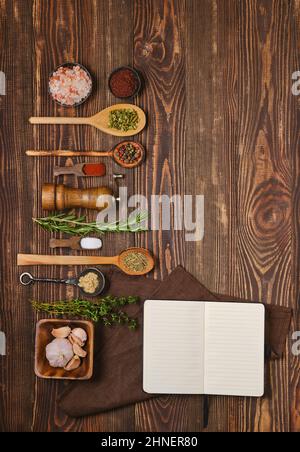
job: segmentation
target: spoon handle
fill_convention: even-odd
[[[53,173],[54,177],[57,177],[61,175],[68,175],[85,176],[85,175],[82,170],[84,165],[85,164],[78,164],[80,165],[76,165],[69,167],[63,167],[55,166],[53,170]]]
[[[60,279],[42,278],[33,278],[33,281],[36,282],[56,283],[62,284],[73,285],[77,285],[77,281],[74,279]]]
[[[77,285],[77,279],[73,278],[74,279],[62,279],[44,278],[40,278],[32,276],[30,273],[23,273],[20,277],[20,281],[22,285],[26,285],[27,286],[33,283],[37,282],[56,283],[72,285]]]
[[[90,120],[89,118],[75,117],[32,117],[28,119],[31,124],[69,124],[74,125],[89,124]]]
[[[50,255],[21,254],[18,254],[17,263],[18,266],[35,265],[87,265],[91,264],[98,265],[119,265],[119,256],[106,257],[100,256],[68,256],[56,255],[58,256]]]
[[[109,152],[103,151],[81,151],[59,150],[49,151],[35,150],[27,150],[26,153],[27,156],[43,156],[64,157],[86,156],[89,157],[89,156],[94,157],[110,157],[113,155],[113,151],[107,151]]]
[[[81,248],[80,244],[81,238],[79,237],[72,237],[74,238],[64,239],[59,239],[51,238],[49,244],[50,248],[54,249],[55,248],[70,248],[74,250],[80,250]]]

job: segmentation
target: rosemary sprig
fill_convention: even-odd
[[[101,321],[105,326],[126,325],[131,330],[135,330],[137,327],[137,320],[129,317],[126,313],[119,309],[124,306],[136,303],[139,301],[139,297],[135,297],[131,296],[127,297],[118,297],[108,296],[94,302],[80,299],[75,299],[68,301],[57,301],[52,303],[35,301],[31,301],[32,307],[38,312],[46,312],[57,316],[68,315],[85,318],[97,322]]]
[[[43,228],[45,230],[49,232],[61,232],[66,234],[84,236],[93,233],[103,234],[109,232],[115,233],[126,232],[134,232],[132,233],[142,232],[148,230],[142,225],[148,217],[148,212],[142,212],[134,217],[124,220],[120,220],[110,223],[87,222],[86,216],[77,217],[76,215],[63,213],[51,215],[47,217],[39,218],[33,218],[33,221]]]

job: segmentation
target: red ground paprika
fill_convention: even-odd
[[[104,176],[106,172],[106,168],[104,164],[100,163],[101,164],[85,164],[83,167],[83,171],[85,175],[90,176]]]
[[[138,87],[138,81],[133,71],[128,68],[123,68],[119,70],[112,74],[109,82],[110,88],[113,94],[117,97],[124,98],[133,96],[135,94]]]

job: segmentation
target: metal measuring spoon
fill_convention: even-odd
[[[38,278],[34,277],[31,273],[27,272],[20,274],[20,283],[25,286],[33,284],[36,282],[56,283],[77,286],[84,295],[92,296],[96,296],[100,295],[103,291],[105,286],[105,278],[102,272],[96,268],[88,268],[81,273],[78,278],[60,279],[42,278]],[[79,279],[88,273],[93,273],[97,274],[99,282],[98,288],[92,294],[84,291],[82,287],[79,287]]]

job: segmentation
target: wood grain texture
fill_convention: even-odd
[[[6,252],[1,265],[1,280],[4,290],[1,295],[1,329],[5,332],[7,339],[7,354],[14,359],[1,358],[1,430],[29,430],[31,425],[33,400],[33,394],[28,388],[33,388],[34,380],[32,369],[33,352],[32,347],[34,318],[31,311],[23,299],[22,290],[16,283],[18,276],[18,270],[14,264],[16,249],[24,245],[30,246],[33,232],[31,222],[27,220],[29,212],[29,207],[33,201],[31,185],[27,173],[21,169],[26,167],[26,160],[22,153],[22,146],[32,145],[32,137],[24,118],[32,108],[32,70],[31,61],[24,49],[31,49],[32,41],[31,1],[24,1],[23,5],[6,1],[1,1],[1,38],[6,50],[1,53],[1,70],[6,74],[7,82],[7,95],[1,98],[1,128],[0,132],[1,162],[1,178],[1,249]],[[7,114],[12,107],[11,103],[13,98],[18,98],[19,107]],[[23,49],[19,45],[19,41],[23,42]],[[22,77],[18,70],[22,67]],[[15,367],[18,362],[19,372]]]
[[[300,200],[299,183],[299,178],[300,164],[299,153],[295,152],[293,156],[293,210],[293,214],[292,219],[293,223],[292,246],[293,257],[292,262],[292,294],[294,313],[292,327],[293,331],[300,331],[300,320],[299,305],[300,295],[298,282],[300,277],[299,248],[300,229],[299,204]],[[296,357],[291,357],[289,374],[290,384],[290,430],[293,432],[300,432],[300,360]],[[293,57],[292,62],[294,71],[300,66],[299,49],[300,51],[300,4],[299,0],[295,0],[292,5],[293,17],[291,43],[297,51],[293,53]],[[298,126],[300,114],[299,109],[299,97],[294,99],[292,106],[293,116],[297,118],[297,121],[294,120],[292,135],[295,149],[299,149],[299,130]]]
[[[109,150],[119,140],[86,126],[31,126],[28,121],[29,116],[89,116],[117,101],[107,89],[107,79],[111,69],[125,64],[134,65],[145,77],[145,88],[135,102],[148,114],[148,126],[136,139],[144,144],[147,150],[147,162],[139,170],[126,171],[126,184],[129,193],[154,194],[203,194],[205,198],[205,236],[203,241],[186,243],[183,231],[153,231],[135,238],[127,234],[105,237],[102,255],[115,255],[130,245],[152,248],[158,259],[154,278],[164,278],[177,264],[182,264],[213,291],[294,308],[292,330],[300,330],[299,301],[300,173],[299,142],[300,98],[291,95],[292,73],[300,68],[300,0],[137,0],[13,0],[0,0],[0,69],[7,74],[8,96],[0,96],[1,202],[1,282],[0,329],[7,334],[8,357],[1,357],[0,431],[202,431],[203,397],[164,397],[105,414],[75,420],[67,417],[57,407],[56,400],[64,384],[36,379],[33,372],[34,332],[37,317],[32,312],[27,299],[53,300],[71,297],[75,293],[72,288],[42,285],[26,289],[17,284],[19,269],[15,266],[17,252],[49,254],[49,234],[32,225],[31,216],[41,216],[41,184],[54,181],[52,167],[84,162],[83,158],[30,158],[25,156],[25,149]],[[300,360],[291,354],[292,341],[290,336],[284,359],[268,364],[269,386],[262,400],[238,398],[210,397],[210,415],[208,431],[300,431]],[[93,75],[95,87],[92,97],[78,109],[63,109],[50,100],[47,91],[47,78],[53,68],[65,61],[77,61],[87,66]],[[43,276],[63,278],[74,274],[72,267],[41,268],[32,270]],[[124,172],[110,159],[105,159],[107,174],[100,182],[113,187],[112,172]],[[72,176],[65,176],[59,181],[82,188],[95,186],[95,182],[88,179],[76,181]],[[120,24],[126,33],[119,34]]]
[[[144,108],[148,113],[149,121],[147,131],[143,133],[143,142],[148,150],[148,165],[140,170],[136,183],[137,192],[146,195],[148,199],[153,195],[166,195],[171,196],[184,193],[185,143],[185,74],[184,37],[185,1],[166,1],[154,2],[150,0],[137,0],[135,4],[134,14],[135,66],[143,74],[146,81],[146,86],[141,101]],[[181,424],[186,417],[187,398],[168,397],[149,401],[136,407],[136,430],[141,431],[166,431],[171,430],[180,431],[185,427]],[[156,278],[164,278],[176,265],[184,263],[184,250],[183,233],[179,231],[160,230],[149,233],[144,245],[152,247],[158,263],[155,273]]]

